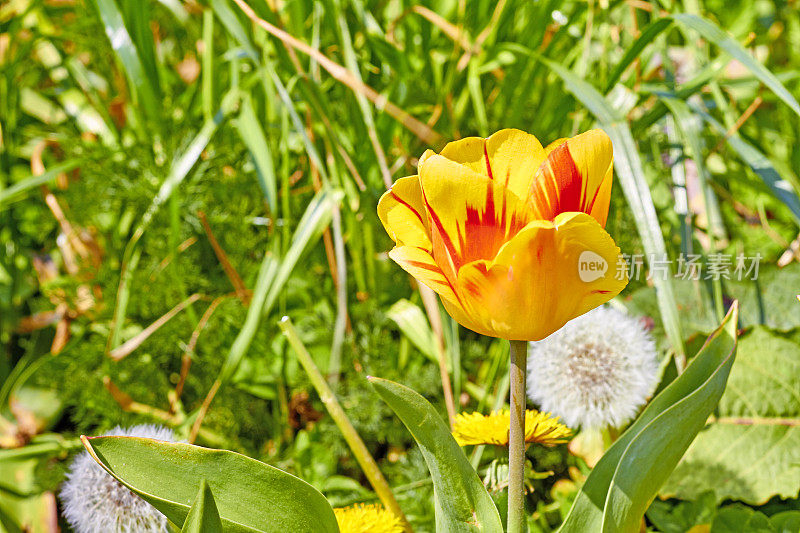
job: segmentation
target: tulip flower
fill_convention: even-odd
[[[378,213],[385,228],[396,244],[389,256],[419,281],[438,293],[447,312],[462,326],[485,335],[512,340],[540,340],[562,327],[566,322],[610,300],[626,286],[627,278],[618,247],[604,229],[610,200],[613,152],[610,140],[602,130],[592,130],[572,138],[558,140],[544,148],[534,136],[516,129],[505,129],[486,139],[471,137],[450,143],[438,154],[428,149],[419,160],[419,175],[399,179],[379,200]]]
[[[626,268],[617,245],[604,229],[608,213],[612,181],[613,149],[609,137],[600,130],[592,130],[568,139],[559,139],[544,148],[534,136],[515,129],[504,129],[485,139],[472,137],[449,143],[439,154],[428,149],[419,160],[418,175],[399,179],[379,200],[378,215],[396,245],[388,255],[404,269],[439,295],[446,310],[458,323],[478,333],[510,340],[510,401],[508,505],[508,533],[521,533],[524,528],[524,473],[526,341],[542,340],[568,322],[615,297],[627,284]]]

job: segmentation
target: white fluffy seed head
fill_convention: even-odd
[[[164,533],[168,531],[166,517],[145,501],[114,479],[84,451],[75,457],[59,494],[65,519],[77,533]],[[139,425],[124,429],[116,427],[106,436],[123,436],[142,437],[171,442],[175,441],[174,434],[170,429],[156,425]]]
[[[527,395],[544,410],[560,416],[565,424],[572,427],[592,428],[619,427],[631,420],[645,403],[657,385],[659,373],[659,365],[655,344],[641,321],[611,307],[601,306],[569,322],[565,326],[542,341],[529,343]]]

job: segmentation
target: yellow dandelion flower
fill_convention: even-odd
[[[484,415],[476,412],[459,414],[456,418],[453,429],[453,435],[460,446],[469,445],[490,444],[502,446],[507,446],[509,439],[510,415],[508,409],[488,415]],[[526,410],[525,425],[525,443],[535,443],[550,446],[565,442],[571,435],[571,430],[559,422],[559,417],[554,417],[549,413],[542,413],[535,410]]]
[[[380,505],[375,504],[371,505],[359,504],[348,507],[333,509],[340,529],[340,533],[402,533],[402,528],[401,523],[398,517]]]

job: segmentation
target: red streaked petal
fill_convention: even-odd
[[[621,291],[627,284],[627,276],[618,277],[617,264],[620,260],[619,249],[613,240],[593,218],[586,214],[573,212],[558,215],[554,221],[532,221],[502,248],[493,261],[476,261],[463,266],[459,272],[456,288],[460,296],[466,318],[464,326],[486,335],[514,340],[540,340],[560,328],[568,321],[609,300]],[[604,269],[587,273],[582,270],[582,262],[597,262]]]
[[[428,214],[433,256],[448,278],[453,281],[461,265],[477,259],[492,259],[502,245],[526,224],[530,215],[525,209],[525,204],[502,184],[440,155],[434,155],[427,158],[420,168],[420,181],[423,193],[423,200]]]
[[[540,213],[544,219],[554,219],[559,213],[579,211],[589,214],[604,227],[606,221],[612,180],[613,151],[609,137],[601,130],[592,130],[570,139],[561,139],[548,146],[545,150],[547,157],[538,170],[528,200],[532,209]]]

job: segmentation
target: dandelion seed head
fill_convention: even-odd
[[[107,473],[85,450],[75,457],[59,494],[62,505],[64,518],[77,533],[95,533],[104,532],[127,533],[164,533],[168,531],[166,517]],[[116,427],[105,436],[123,436],[142,437],[171,442],[175,441],[174,434],[170,429],[156,425],[139,425],[124,429]]]
[[[587,428],[619,427],[631,420],[645,403],[658,383],[659,366],[655,344],[640,320],[610,307],[601,306],[571,321],[544,340],[529,343],[528,374],[528,396],[545,410],[561,417],[568,426]]]

